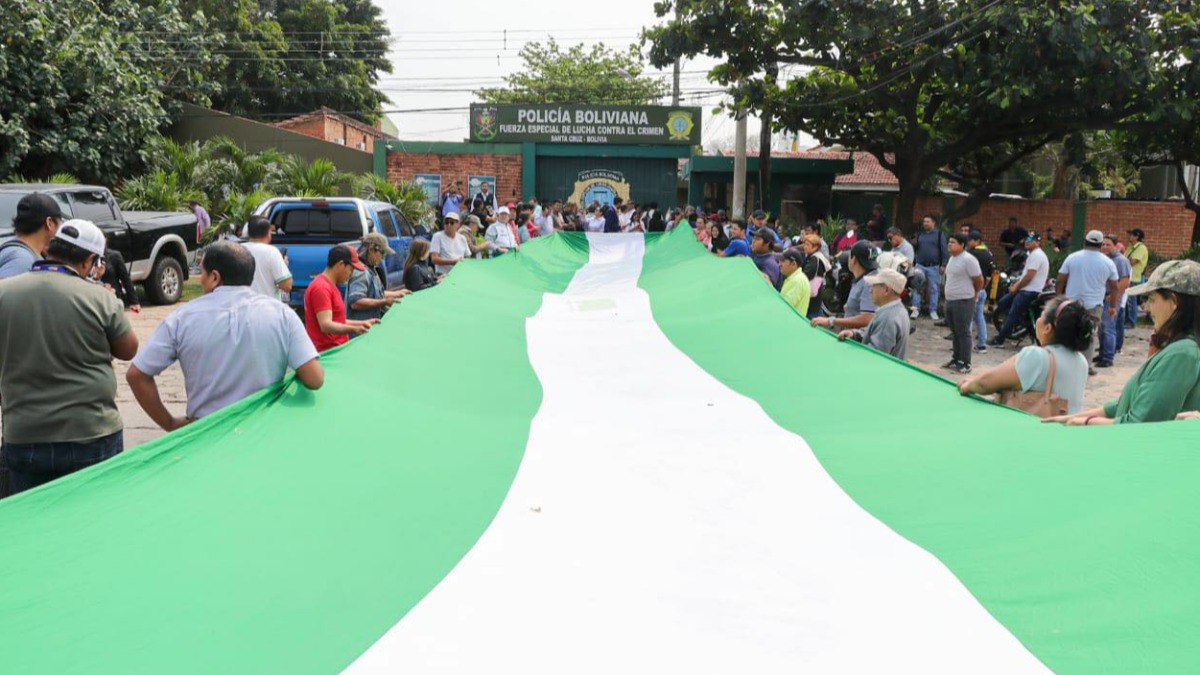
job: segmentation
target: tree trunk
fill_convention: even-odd
[[[760,146],[759,145],[758,196],[759,209],[767,210],[770,197],[771,171],[771,156],[772,114],[769,109],[764,109],[761,115]],[[769,86],[774,87],[778,72],[777,64],[768,64],[766,68],[766,80]],[[776,212],[773,216],[779,216]]]
[[[917,229],[914,224],[924,217],[914,214],[917,200],[921,193],[922,181],[915,170],[907,169],[898,163],[896,173],[899,184],[899,193],[897,197],[894,224],[910,235],[915,233]]]
[[[1193,246],[1200,241],[1200,206],[1193,208],[1193,206],[1189,206],[1195,215],[1191,239]]]
[[[764,113],[762,117],[762,127],[760,133],[760,139],[758,171],[758,196],[759,208],[767,211],[770,195],[769,195],[771,176],[771,118],[769,113]],[[776,213],[771,215],[780,215]]]

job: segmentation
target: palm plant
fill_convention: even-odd
[[[268,187],[281,194],[301,196],[337,196],[341,190],[344,183],[348,182],[349,176],[339,171],[331,161],[326,159],[317,159],[310,163],[300,157],[292,155],[285,158],[281,164],[279,173]]]
[[[178,174],[159,169],[151,173],[127,180],[122,185],[116,193],[122,208],[132,210],[172,211],[181,211],[186,209],[191,201],[205,202],[205,196],[203,192],[184,183]]]
[[[275,195],[271,191],[261,190],[256,190],[244,193],[236,192],[230,194],[224,203],[224,208],[213,217],[213,225],[203,233],[202,244],[208,244],[215,240],[221,233],[238,233],[258,206]]]
[[[401,183],[393,183],[373,173],[365,173],[354,178],[354,192],[359,198],[386,202],[392,204],[412,223],[426,223],[430,221],[432,210],[427,201],[427,196],[423,187],[413,182]]]

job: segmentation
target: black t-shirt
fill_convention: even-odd
[[[1018,226],[1015,228],[1007,228],[1000,233],[1000,241],[1004,249],[1010,253],[1019,245],[1024,241],[1028,234],[1026,230]]]
[[[405,270],[403,276],[403,282],[406,289],[415,292],[436,285],[436,279],[429,270],[428,266],[423,263],[415,263]]]
[[[985,281],[991,278],[994,270],[994,258],[992,254],[989,250],[980,248],[969,249],[969,253],[976,257],[979,263],[982,275]]]

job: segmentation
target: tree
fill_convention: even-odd
[[[183,0],[187,10],[207,17],[216,32],[212,37],[220,46],[221,65],[218,80],[226,85],[213,98],[213,106],[225,112],[250,117],[276,120],[326,106],[373,124],[381,114],[386,97],[378,88],[380,72],[393,72],[387,53],[390,33],[379,9],[369,0]]]
[[[938,177],[954,181],[970,195],[956,216],[975,211],[1001,175],[1041,147],[1083,130],[1115,128],[1153,107],[1146,93],[1156,90],[1181,55],[1181,47],[1169,39],[1163,23],[1192,21],[1193,8],[1161,0],[1110,0],[1089,4],[1017,0],[912,1],[886,0],[664,0],[655,5],[658,17],[678,16],[646,32],[652,64],[662,67],[678,57],[702,54],[726,60],[709,77],[732,90],[734,106],[752,110],[770,109],[781,128],[806,131],[820,141],[869,152],[897,176],[900,184],[897,222],[911,224],[915,202],[924,184]],[[774,63],[803,70],[778,86],[770,86],[763,74]]]
[[[209,90],[203,75],[213,58],[201,39],[165,37],[185,33],[186,22],[173,0],[138,3],[131,0],[9,0],[0,29],[0,175],[16,172],[36,178],[65,170],[88,182],[113,183],[141,166],[143,148],[168,120],[169,96],[186,89],[188,99],[204,104]],[[203,19],[197,19],[202,33]]]
[[[644,64],[636,46],[631,46],[625,51],[611,50],[600,44],[587,50],[581,45],[574,45],[563,51],[552,38],[548,44],[528,42],[519,53],[523,63],[520,71],[506,78],[506,86],[482,89],[474,93],[483,101],[492,104],[518,103],[575,103],[598,102],[620,105],[643,105],[667,95],[668,87],[664,81],[643,75]]]
[[[1139,167],[1168,166],[1175,171],[1185,206],[1195,214],[1192,237],[1193,244],[1200,241],[1200,196],[1192,191],[1186,179],[1186,166],[1200,164],[1200,66],[1196,63],[1200,52],[1200,29],[1190,16],[1173,15],[1165,18],[1161,24],[1170,39],[1181,46],[1182,52],[1171,77],[1165,78],[1157,89],[1149,93],[1155,105],[1147,112],[1115,134],[1115,141],[1132,165]]]

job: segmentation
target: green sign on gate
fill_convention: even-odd
[[[699,145],[701,141],[701,109],[697,107],[645,106],[595,106],[540,104],[507,104],[501,105],[473,104],[470,113],[471,140],[477,142],[513,142],[613,144]]]

